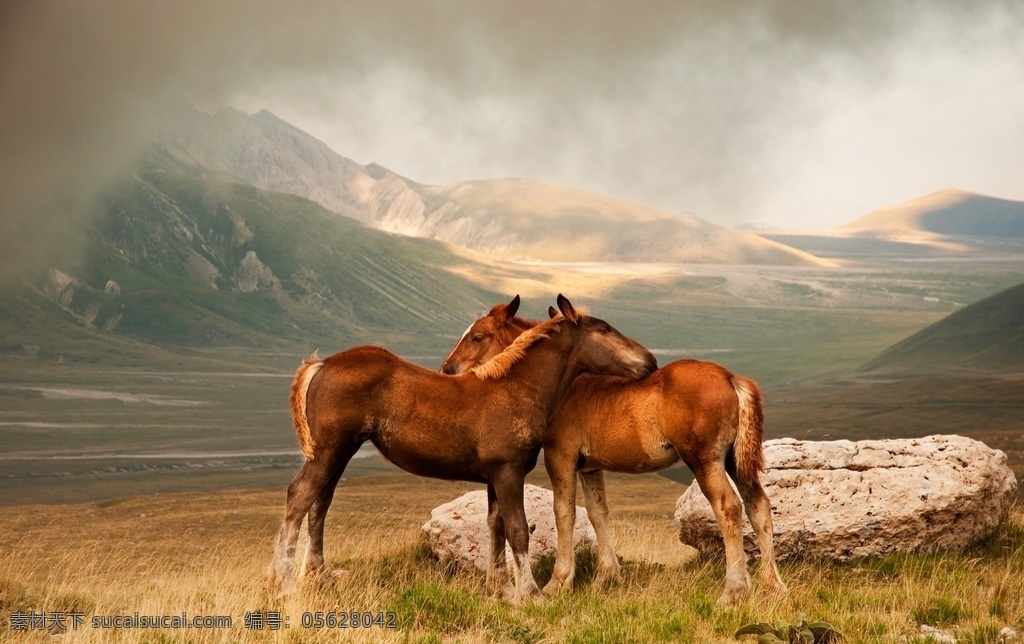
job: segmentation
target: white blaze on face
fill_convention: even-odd
[[[447,363],[447,362],[455,352],[461,344],[464,339],[465,339],[472,329],[475,323],[476,322],[472,322],[466,329],[453,349],[449,354],[443,363]]]

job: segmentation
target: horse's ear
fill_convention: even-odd
[[[519,308],[521,302],[519,294],[516,294],[512,300],[508,303],[507,308],[506,316],[510,318],[515,316]]]
[[[558,312],[553,306],[549,306],[548,311],[549,318],[552,319],[556,317],[559,313]]]
[[[558,308],[564,317],[574,324],[574,325],[578,323],[579,317],[574,307],[564,295],[560,294],[557,297]]]

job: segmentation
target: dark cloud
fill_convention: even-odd
[[[792,157],[765,167],[780,146],[795,147],[790,134],[828,119],[845,98],[862,96],[890,82],[896,69],[912,78],[915,50],[925,57],[937,51],[960,61],[1002,48],[1020,57],[1021,4],[1009,2],[793,2],[789,1],[515,2],[508,1],[390,2],[180,0],[167,4],[128,0],[8,0],[0,11],[0,250],[7,267],[38,251],[24,236],[46,239],[64,205],[53,199],[76,200],[122,167],[167,104],[188,100],[209,108],[240,101],[257,108],[261,102],[329,140],[339,153],[382,162],[416,179],[449,181],[501,174],[545,178],[724,220],[754,214]]]

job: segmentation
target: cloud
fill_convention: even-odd
[[[722,221],[783,217],[765,206],[810,211],[824,207],[822,199],[790,179],[807,162],[861,173],[865,159],[846,165],[823,149],[816,137],[836,137],[847,113],[850,127],[871,128],[865,106],[877,97],[896,96],[901,85],[917,86],[920,67],[941,56],[959,74],[973,75],[980,66],[1012,56],[1023,59],[1019,37],[1024,20],[1019,2],[900,2],[819,3],[710,1],[594,2],[414,2],[183,0],[171,3],[140,3],[133,0],[11,0],[0,11],[0,225],[2,264],[9,267],[40,251],[35,244],[63,225],[60,213],[122,168],[168,105],[185,99],[210,108],[233,103],[252,110],[266,107],[328,141],[339,153],[365,162],[376,160],[419,181],[446,182],[488,176],[520,176],[552,180]],[[990,100],[1014,106],[1020,100],[1019,67],[1001,63],[1003,90]],[[1024,144],[1019,128],[1003,139],[993,136],[997,159],[1018,165]],[[956,89],[962,79],[930,79],[917,93],[923,98],[940,82]],[[995,122],[970,124],[988,133],[1004,125],[999,111]],[[948,163],[934,174],[955,181],[956,167]],[[840,193],[850,185],[832,176],[825,183]],[[855,131],[842,138],[840,147],[870,133]],[[884,129],[898,135],[896,119]],[[909,110],[928,105],[908,100]],[[941,122],[956,122],[958,111]]]

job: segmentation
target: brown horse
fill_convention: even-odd
[[[573,535],[577,473],[582,484],[586,506],[598,539],[599,567],[596,584],[618,580],[619,566],[610,535],[603,471],[643,473],[661,470],[682,459],[692,470],[722,529],[726,553],[726,580],[721,602],[738,603],[750,595],[750,582],[742,540],[742,506],[728,479],[736,482],[762,553],[761,580],[765,590],[786,592],[774,561],[771,504],[761,485],[763,417],[761,396],[757,384],[708,361],[680,360],[668,364],[640,382],[600,375],[585,375],[573,381],[544,434],[544,460],[554,492],[558,546],[553,576],[543,591],[549,595],[570,585],[574,575]],[[508,305],[498,305],[471,326],[441,367],[445,373],[459,374],[491,358],[538,323],[517,317],[518,298]]]
[[[434,372],[407,362],[379,347],[356,347],[323,360],[307,359],[299,369],[290,395],[293,418],[306,461],[288,488],[285,516],[268,574],[285,594],[295,591],[294,560],[297,537],[303,517],[308,513],[309,544],[303,571],[322,568],[324,519],[345,466],[364,442],[370,440],[385,458],[410,473],[436,478],[479,482],[487,484],[491,533],[502,538],[492,540],[487,588],[515,601],[542,598],[530,570],[528,555],[529,530],[523,503],[524,479],[536,464],[546,422],[574,378],[585,371],[644,378],[657,366],[651,353],[599,319],[580,314],[559,294],[560,318],[535,326],[476,371],[455,377]],[[513,590],[505,563],[505,533],[514,553],[516,583]]]

